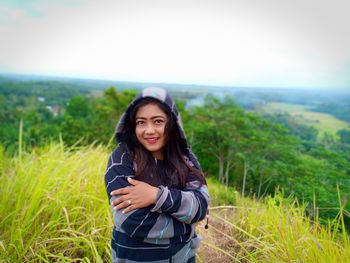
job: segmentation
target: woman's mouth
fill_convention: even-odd
[[[150,144],[155,144],[158,140],[160,138],[156,137],[151,137],[153,138],[145,138],[146,141]]]

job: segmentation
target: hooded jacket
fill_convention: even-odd
[[[209,196],[207,186],[201,183],[195,175],[189,172],[185,187],[182,189],[160,185],[155,205],[144,208],[136,209],[124,215],[121,210],[116,211],[112,209],[114,222],[111,245],[113,262],[194,262],[200,239],[195,232],[195,223],[205,218],[209,203]],[[184,158],[188,165],[200,169],[199,163],[189,147],[175,103],[165,90],[151,87],[144,90],[139,94],[134,99],[121,117],[116,129],[116,139],[119,144],[109,158],[105,178],[105,183],[110,205],[118,196],[109,195],[114,190],[129,186],[127,177],[135,177],[136,165],[129,152],[125,143],[125,122],[128,115],[139,101],[147,97],[154,98],[168,107],[175,118],[181,137],[181,146],[185,154]]]

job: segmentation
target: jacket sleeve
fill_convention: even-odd
[[[190,224],[203,220],[207,214],[210,201],[207,185],[201,184],[197,177],[192,173],[190,171],[188,178],[185,189],[181,190],[173,188],[169,188],[164,186],[159,186],[160,190],[158,194],[157,199],[156,205],[152,209],[152,211],[156,211],[159,213],[166,213],[177,219],[178,221]],[[190,166],[195,166],[200,169],[199,163],[196,163],[197,160],[193,154],[191,153],[193,156],[190,155],[190,159],[186,159]]]
[[[172,238],[188,234],[192,231],[190,227],[183,223],[173,219],[169,214],[162,214],[152,211],[153,206],[151,206],[134,210],[124,215],[121,210],[113,210],[111,202],[120,196],[111,196],[110,193],[114,190],[130,186],[127,180],[128,177],[134,177],[135,175],[132,162],[130,162],[126,153],[117,148],[112,154],[109,159],[107,169],[105,176],[105,183],[110,205],[113,213],[114,224],[117,230],[122,231],[129,235],[131,237],[142,239],[153,239],[160,240],[164,238]]]
[[[200,221],[204,219],[207,213],[210,200],[209,197],[208,189],[206,185],[201,185],[199,181],[195,180],[187,183],[186,188],[182,190],[160,186],[160,192],[158,193],[156,205],[152,209],[151,211],[156,211],[163,214],[166,213],[177,219],[178,221],[183,222],[187,224],[191,224]]]

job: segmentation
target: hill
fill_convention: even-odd
[[[265,105],[256,109],[255,111],[260,113],[277,114],[282,114],[287,113],[294,117],[298,123],[316,128],[319,131],[318,136],[318,140],[324,137],[326,132],[327,133],[332,135],[337,138],[337,131],[343,129],[350,130],[350,124],[344,121],[338,119],[331,115],[326,113],[316,112],[312,111],[312,106],[309,106],[301,104],[297,104],[279,103],[273,102]]]
[[[49,145],[26,152],[20,151],[18,156],[10,158],[0,148],[0,190],[0,262],[110,262],[110,248],[109,241],[113,224],[112,217],[104,187],[104,171],[109,153],[106,147],[93,145],[89,146],[66,148],[63,143]],[[292,198],[284,198],[280,192],[273,197],[268,196],[260,200],[243,198],[232,188],[218,184],[215,180],[209,178],[208,183],[212,199],[209,229],[205,230],[202,222],[198,227],[198,231],[204,237],[198,255],[198,262],[350,262],[350,239],[345,230],[341,215],[342,209],[338,218],[325,227],[319,225],[316,216],[314,222],[310,222],[305,213],[305,205],[299,204]]]

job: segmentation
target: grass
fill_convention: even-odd
[[[59,144],[42,149],[36,149],[30,154],[25,154],[21,157],[12,159],[8,168],[1,171],[0,180],[0,196],[1,200],[0,213],[0,258],[6,262],[32,262],[75,261],[78,257],[80,262],[88,262],[92,260],[96,262],[106,261],[110,256],[108,245],[112,223],[103,181],[104,170],[107,158],[106,148],[94,147],[74,151],[70,150],[64,151]]]
[[[65,149],[62,144],[33,150],[31,153],[22,152],[20,156],[12,158],[2,158],[0,169],[0,262],[110,262],[110,241],[113,222],[104,187],[104,172],[109,152],[105,147],[97,146]],[[333,231],[338,228],[343,229],[341,220],[330,222],[329,227],[323,227],[316,222],[312,223],[305,217],[304,208],[293,200],[279,195],[259,201],[241,197],[235,190],[218,184],[215,180],[209,179],[208,183],[212,199],[209,230],[205,230],[203,221],[197,227],[199,233],[204,237],[198,253],[198,262],[350,262],[350,245],[348,233]]]
[[[257,110],[260,112],[277,113],[281,113],[286,112],[295,117],[298,122],[305,125],[312,126],[318,130],[319,130],[319,138],[321,139],[324,135],[326,133],[332,134],[333,136],[337,137],[336,132],[341,129],[350,129],[349,124],[336,118],[329,114],[309,111],[310,107],[303,105],[298,104],[278,103],[269,103]]]
[[[332,231],[332,229],[337,228],[342,220],[330,222],[329,227],[325,228],[316,222],[311,223],[306,216],[304,207],[299,205],[296,201],[291,198],[285,198],[280,193],[274,197],[268,197],[261,201],[253,200],[237,196],[236,206],[214,207],[211,210],[210,222],[208,232],[201,228],[199,232],[205,237],[205,242],[200,249],[199,254],[203,262],[317,262],[350,262],[350,255],[349,236],[339,232]]]

